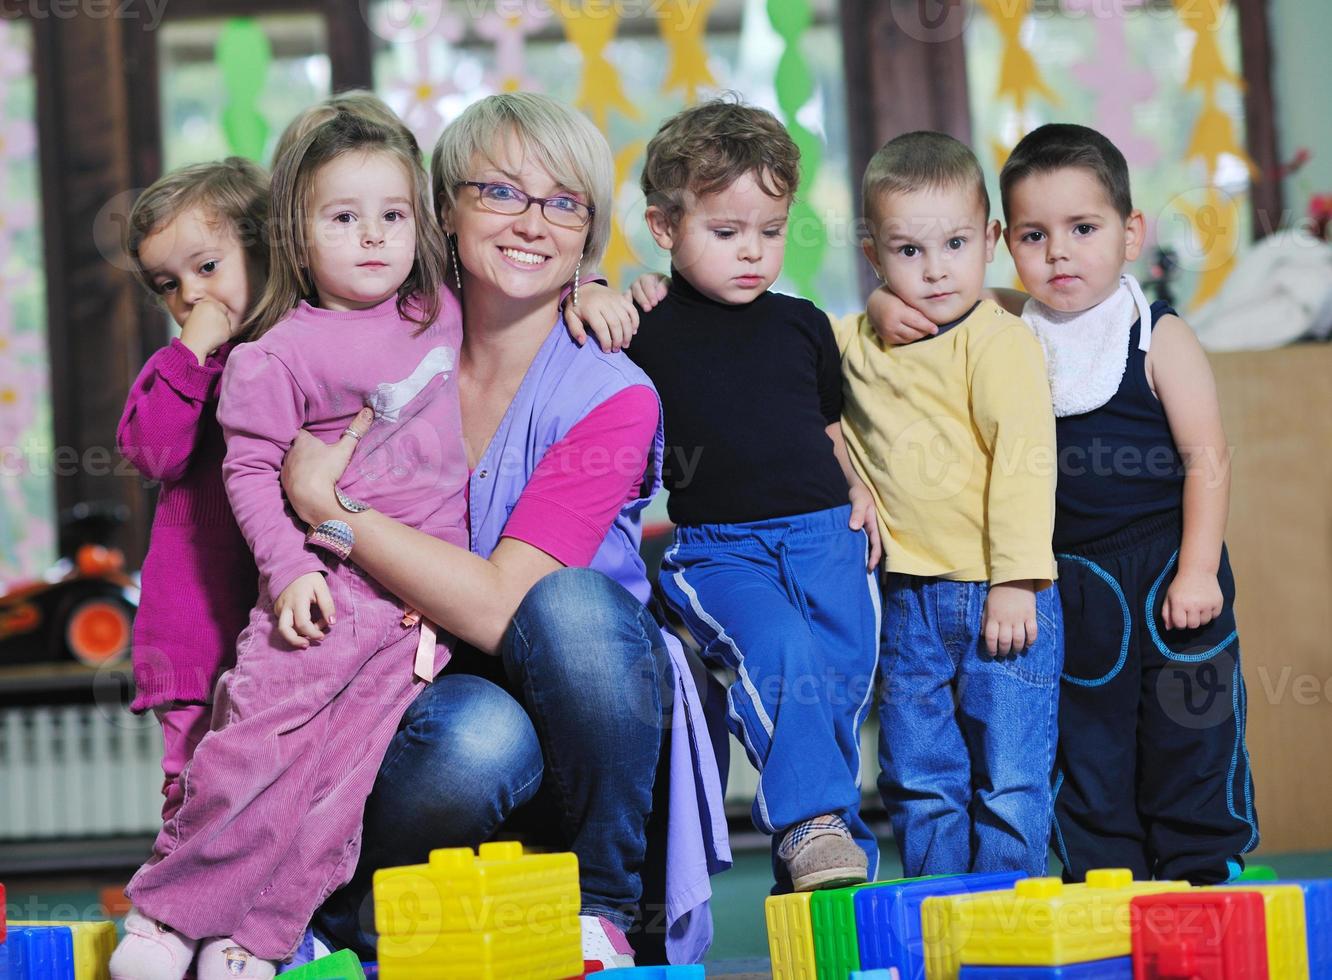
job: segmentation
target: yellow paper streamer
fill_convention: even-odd
[[[1202,104],[1186,149],[1186,159],[1199,158],[1203,163],[1208,187],[1205,201],[1201,206],[1181,208],[1189,219],[1200,249],[1199,278],[1191,303],[1196,306],[1214,297],[1234,267],[1239,235],[1239,205],[1235,199],[1221,193],[1214,185],[1221,158],[1229,155],[1241,161],[1255,181],[1260,179],[1260,172],[1237,137],[1233,118],[1217,104],[1217,88],[1224,83],[1243,89],[1244,80],[1226,65],[1216,39],[1228,0],[1212,0],[1203,4],[1193,0],[1175,0],[1175,9],[1183,26],[1195,34],[1195,39],[1184,89],[1201,92]]]
[[[1036,95],[1054,105],[1060,105],[1060,99],[1044,80],[1033,56],[1023,45],[1020,36],[1023,24],[1031,9],[1032,0],[981,0],[982,5],[994,21],[1003,39],[1003,47],[998,85],[995,93],[997,97],[1010,96],[1020,114],[1024,110],[1029,100]]]
[[[707,54],[704,42],[708,16],[715,0],[669,0],[657,11],[659,31],[671,58],[662,90],[665,94],[679,90],[684,92],[686,104],[697,102],[698,89],[718,86],[707,65]]]
[[[602,263],[602,267],[612,288],[619,289],[625,286],[623,274],[626,268],[632,268],[640,264],[627,239],[618,220],[612,220],[610,239]],[[616,153],[614,161],[614,180],[613,187],[617,190],[630,180],[637,169],[636,162],[646,149],[646,141],[638,140],[625,145]],[[615,202],[608,202],[609,207]]]
[[[630,119],[639,119],[639,111],[626,97],[618,71],[606,58],[604,52],[617,31],[619,16],[613,5],[598,5],[590,11],[581,6],[576,8],[570,2],[553,5],[563,21],[566,36],[579,50],[583,58],[583,72],[575,104],[586,111],[600,129],[605,130],[610,110],[614,109]]]

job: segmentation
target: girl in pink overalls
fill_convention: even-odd
[[[212,724],[181,779],[182,805],[158,835],[152,856],[126,889],[134,905],[110,967],[113,979],[180,980],[196,955],[198,980],[267,978],[293,953],[316,907],[351,875],[359,852],[362,809],[384,752],[406,707],[449,655],[437,650],[429,623],[404,627],[402,605],[346,561],[353,545],[347,525],[331,520],[307,532],[284,505],[279,478],[282,457],[301,428],[335,441],[366,404],[376,417],[340,487],[339,499],[348,510],[371,508],[465,549],[465,459],[456,379],[462,327],[457,299],[440,285],[446,261],[415,139],[386,107],[367,97],[335,100],[308,111],[285,136],[273,179],[273,246],[268,285],[254,317],[256,341],[236,347],[224,373],[218,417],[228,441],[223,473],[230,503],[259,568],[259,599],[237,644],[237,664],[220,683]]]

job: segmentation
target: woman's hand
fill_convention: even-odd
[[[298,433],[283,462],[281,482],[288,501],[298,516],[312,527],[326,520],[337,518],[342,512],[335,494],[335,486],[351,459],[360,437],[368,431],[373,423],[373,411],[365,407],[348,426],[356,435],[346,433],[335,443],[330,445],[304,431]]]

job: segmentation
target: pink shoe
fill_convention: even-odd
[[[582,934],[582,952],[584,961],[600,961],[604,970],[634,967],[634,952],[622,931],[616,926],[604,917],[591,915],[579,915]]]
[[[272,980],[276,973],[277,962],[258,958],[229,937],[207,939],[199,949],[197,967],[197,980]]]
[[[154,921],[132,907],[124,920],[125,936],[117,946],[110,959],[109,972],[111,980],[182,980],[194,957],[199,941],[189,939],[164,924]]]

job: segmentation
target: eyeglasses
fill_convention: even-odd
[[[580,229],[586,226],[595,213],[595,208],[566,195],[544,198],[531,196],[507,183],[497,182],[461,181],[457,186],[470,186],[478,189],[481,206],[493,212],[513,216],[525,213],[532,204],[539,205],[545,219],[554,225],[574,229]]]

